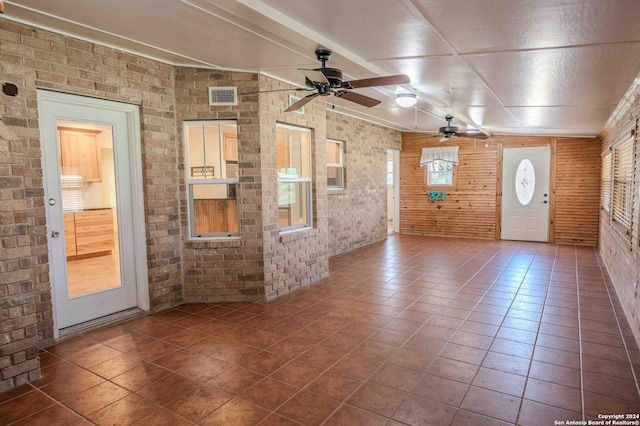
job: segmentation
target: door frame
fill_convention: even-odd
[[[400,150],[396,149],[388,148],[386,153],[391,153],[393,156],[393,213],[394,216],[393,221],[393,233],[399,233],[400,201],[399,181],[400,173],[399,158],[400,160]]]
[[[529,147],[550,146],[549,183],[550,188],[549,191],[549,201],[550,205],[549,210],[548,235],[548,244],[555,244],[555,208],[556,166],[557,138],[551,138],[549,143],[526,144],[516,140],[512,141],[502,141],[497,144],[497,168],[496,191],[496,222],[495,239],[501,242],[502,214],[502,206],[503,196],[502,192],[503,172],[503,148]]]
[[[38,112],[42,111],[43,103],[48,102],[70,105],[78,107],[104,109],[122,113],[126,116],[129,145],[131,189],[131,203],[133,226],[134,255],[137,302],[137,310],[149,311],[150,307],[149,282],[148,273],[145,218],[144,213],[144,201],[142,167],[142,159],[139,106],[138,105],[45,90],[37,88]],[[53,324],[54,338],[60,338],[60,329],[58,325],[58,316],[53,278],[54,274],[50,273],[50,282],[52,297]],[[47,228],[47,240],[48,252],[51,253],[52,247],[52,241],[50,237],[52,222],[50,216],[49,209],[45,209]],[[45,156],[45,149],[41,148],[43,176],[47,176]],[[43,204],[50,198],[48,192],[48,185],[44,185],[44,195]],[[40,137],[43,141],[43,121],[40,119]],[[110,315],[89,322],[102,322],[111,316]],[[49,260],[49,268],[52,272],[55,265]],[[122,316],[122,313],[114,313],[114,316]]]

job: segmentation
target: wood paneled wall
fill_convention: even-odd
[[[400,232],[409,234],[471,237],[491,239],[499,239],[500,234],[502,155],[503,147],[551,146],[551,204],[549,230],[550,242],[595,246],[598,241],[598,219],[600,171],[600,143],[598,139],[499,136],[485,140],[463,139],[452,139],[447,145],[459,145],[459,164],[457,168],[457,184],[455,189],[447,190],[445,201],[429,201],[428,193],[429,189],[425,184],[425,170],[419,165],[422,148],[442,146],[438,138],[419,137],[415,134],[404,133],[400,164]]]

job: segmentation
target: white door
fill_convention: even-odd
[[[502,195],[501,238],[505,240],[548,242],[549,214],[550,146],[540,146],[542,147],[503,148],[503,178]]]
[[[39,90],[38,99],[43,160],[45,199],[55,327],[56,334],[62,329],[135,308],[148,309],[148,288],[142,193],[139,115],[137,106],[102,100]]]

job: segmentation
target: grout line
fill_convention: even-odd
[[[616,320],[616,324],[618,328],[625,350],[630,367],[631,371],[636,387],[639,397],[640,395],[640,387],[633,363],[630,355],[624,334],[622,330],[618,316],[618,313],[613,302],[609,287],[605,278],[604,271],[600,259],[600,257],[596,251],[595,256],[597,261],[606,291]]]
[[[547,305],[546,303],[550,293],[551,287],[551,282],[556,265],[559,250],[559,246],[555,246],[556,250],[554,254],[553,263],[549,276],[547,286],[547,291],[545,295],[542,311],[540,313],[540,318],[536,332],[535,339],[533,343],[533,350],[525,378],[525,384],[523,390],[523,394],[520,403],[516,420],[516,424],[519,424],[523,404],[525,400],[524,396],[527,389],[531,371],[531,369],[534,359],[535,352],[537,345],[538,339],[540,335],[540,329],[543,322],[542,321]]]
[[[584,422],[585,418],[584,384],[583,357],[582,339],[581,316],[580,293],[579,271],[578,264],[578,250],[574,245],[575,261],[576,287],[577,295],[577,310],[578,328],[579,346],[580,378],[581,403],[582,419]]]

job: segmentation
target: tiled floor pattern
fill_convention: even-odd
[[[331,259],[331,277],[268,303],[204,305],[188,305],[82,335],[41,352],[42,379],[0,395],[0,424],[199,425],[506,425],[552,425],[556,421],[597,419],[599,414],[640,414],[640,398],[634,371],[640,366],[640,354],[611,287],[607,285],[594,249],[530,243],[429,238],[394,235],[385,241]]]

